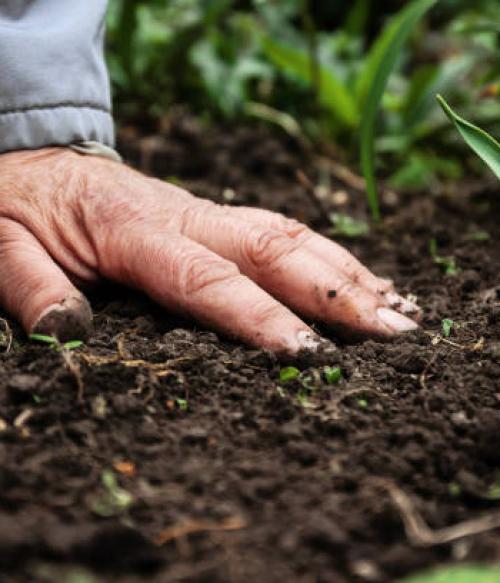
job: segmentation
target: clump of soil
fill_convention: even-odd
[[[92,574],[88,581],[284,581],[387,582],[433,565],[459,561],[494,562],[500,560],[499,532],[492,530],[450,543],[427,545],[404,526],[404,513],[416,512],[432,530],[499,512],[500,456],[500,297],[498,227],[500,217],[498,188],[465,184],[435,195],[388,197],[383,226],[362,239],[341,240],[377,273],[394,279],[401,291],[415,293],[425,313],[423,329],[389,343],[339,344],[338,353],[294,363],[303,371],[299,379],[279,384],[280,364],[273,355],[241,346],[166,313],[141,296],[120,288],[100,289],[92,299],[97,331],[87,345],[68,354],[28,342],[12,321],[13,340],[4,322],[0,340],[0,569],[2,582],[69,581],[82,569]],[[163,178],[173,178],[198,194],[225,203],[258,205],[288,213],[327,233],[330,224],[321,209],[363,216],[364,197],[331,177],[333,193],[316,205],[296,170],[317,181],[316,165],[295,143],[262,129],[201,130],[190,120],[180,119],[154,137],[141,138],[135,130],[122,131],[121,150],[132,163]],[[459,272],[447,276],[428,252],[430,238],[435,238],[441,256],[454,256]],[[342,380],[328,385],[323,366],[341,366]],[[457,322],[448,338],[440,334],[443,317]],[[411,509],[397,505],[395,493],[410,499]]]

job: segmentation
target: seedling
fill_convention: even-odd
[[[44,343],[57,350],[66,350],[70,351],[76,349],[83,345],[83,341],[79,340],[71,340],[62,344],[61,344],[57,338],[52,336],[34,333],[29,335],[29,339],[39,342]]]
[[[335,384],[339,383],[342,378],[342,373],[340,367],[336,366],[331,367],[326,365],[323,370],[326,382],[329,384]]]
[[[290,382],[299,378],[300,374],[300,370],[292,366],[288,366],[290,367],[285,367],[280,370],[279,377],[279,381],[282,383],[286,383]]]
[[[460,324],[451,319],[447,318],[446,318],[441,321],[442,327],[442,333],[445,338],[448,338],[453,330],[458,330],[461,326]]]
[[[101,475],[101,481],[104,488],[104,493],[99,498],[95,499],[92,505],[92,511],[96,514],[103,517],[109,517],[118,515],[128,509],[133,502],[133,497],[128,491],[119,486],[114,473],[110,470],[104,470]]]
[[[365,399],[361,398],[357,400],[358,406],[361,408],[367,408],[368,406],[368,401]]]
[[[500,572],[497,567],[491,567],[487,566],[470,564],[471,565],[463,565],[444,567],[432,570],[403,579],[398,583],[498,583]]]
[[[429,242],[429,251],[434,263],[442,268],[445,274],[445,275],[454,276],[458,274],[459,270],[454,257],[450,256],[444,257],[438,254],[437,246],[437,242],[435,238],[431,238]]]
[[[356,219],[347,215],[339,213],[331,213],[329,216],[333,226],[329,233],[333,236],[343,236],[351,238],[356,238],[366,236],[369,232],[369,224],[365,221]]]
[[[188,401],[185,399],[181,398],[177,398],[176,401],[177,406],[183,411],[187,411],[189,407]]]

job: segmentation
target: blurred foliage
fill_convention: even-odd
[[[109,62],[118,120],[142,122],[162,118],[173,105],[181,104],[204,119],[238,120],[249,117],[304,133],[316,142],[337,144],[338,155],[348,162],[357,161],[360,125],[373,77],[373,68],[385,48],[394,17],[407,3],[401,0],[384,1],[358,0],[348,3],[317,3],[310,0],[111,0],[108,16]],[[500,136],[500,2],[493,0],[439,0],[429,14],[417,27],[406,46],[398,52],[395,68],[388,81],[376,120],[375,152],[377,168],[395,188],[425,188],[438,178],[460,178],[465,172],[482,172],[482,165],[469,156],[434,98],[441,92],[467,119]]]

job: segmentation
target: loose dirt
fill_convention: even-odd
[[[500,192],[495,185],[466,183],[431,193],[385,196],[383,226],[362,239],[337,238],[379,274],[394,279],[399,289],[416,295],[425,313],[423,329],[386,344],[370,341],[355,345],[339,345],[338,354],[290,362],[303,371],[301,379],[279,383],[280,364],[270,353],[249,349],[166,313],[138,294],[110,286],[91,296],[97,331],[87,345],[67,353],[29,342],[12,320],[0,320],[0,579],[5,582],[279,581],[386,582],[437,564],[463,561],[500,562],[499,531],[492,529],[500,514],[500,250],[497,239],[500,216]],[[173,179],[198,194],[220,202],[258,205],[294,216],[327,234],[330,226],[324,211],[363,215],[364,196],[341,182],[326,165],[321,172],[296,144],[262,129],[204,130],[182,117],[151,138],[142,138],[134,129],[121,131],[121,150],[132,163],[158,176]],[[431,238],[436,239],[440,256],[453,256],[460,271],[447,276],[428,252]],[[330,180],[332,192],[316,203],[299,170],[314,183]],[[341,366],[342,381],[328,385],[323,366]],[[440,322],[446,317],[458,323],[444,339]],[[458,539],[447,542],[442,529],[458,524]],[[480,532],[463,539],[475,520],[490,522],[474,524]]]

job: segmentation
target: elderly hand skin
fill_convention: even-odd
[[[122,164],[96,157],[80,155],[67,148],[47,148],[38,150],[13,152],[0,155],[0,305],[22,323],[26,331],[54,335],[62,341],[87,336],[91,332],[92,312],[80,289],[105,278],[142,290],[168,310],[188,315],[200,322],[248,344],[279,352],[294,353],[303,348],[315,348],[319,337],[296,314],[326,323],[342,333],[386,338],[417,327],[419,309],[396,294],[390,282],[376,277],[340,246],[295,221],[262,209],[224,207],[198,198],[177,187],[143,175]]]

